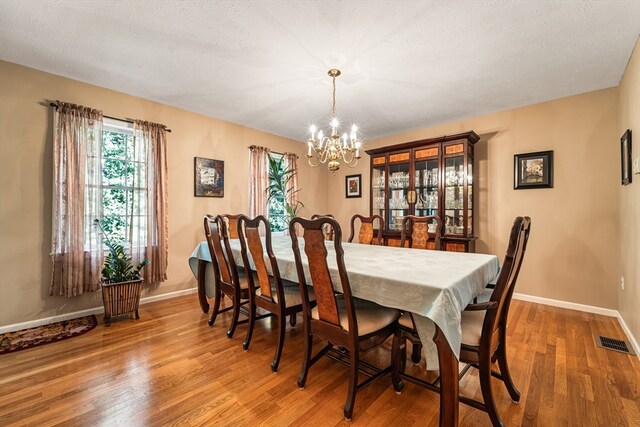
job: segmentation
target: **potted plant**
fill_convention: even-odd
[[[101,272],[102,276],[100,282],[102,291],[104,310],[104,321],[106,326],[110,325],[111,317],[122,314],[135,313],[135,319],[139,319],[138,310],[143,280],[140,276],[141,271],[150,261],[146,259],[134,267],[131,256],[126,251],[123,245],[112,241],[107,234],[98,219],[93,221],[104,237],[104,243],[110,251],[105,257],[104,266]]]
[[[284,161],[284,157],[277,158],[269,155],[269,170],[268,172],[269,184],[267,188],[267,201],[269,206],[282,204],[285,212],[284,224],[278,224],[270,218],[272,227],[272,231],[287,231],[290,220],[296,216],[299,208],[304,206],[302,202],[298,201],[291,203],[293,196],[301,189],[288,188],[288,183],[297,175],[297,170],[285,166]],[[281,211],[280,206],[276,211]]]

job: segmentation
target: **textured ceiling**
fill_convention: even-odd
[[[171,1],[1,0],[0,5],[0,59],[83,81],[302,141],[310,124],[326,125],[330,116],[331,88],[327,70],[338,66],[344,73],[337,81],[337,115],[347,123],[357,122],[365,139],[618,85],[640,31],[640,1],[368,1]]]

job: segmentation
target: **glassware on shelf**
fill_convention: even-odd
[[[384,190],[385,186],[385,177],[383,172],[382,176],[380,176],[376,178],[373,179],[373,188],[376,189],[380,190]]]
[[[409,187],[409,179],[410,177],[408,173],[396,172],[390,175],[389,182],[389,189],[403,189]]]
[[[404,197],[394,197],[389,200],[389,209],[408,209],[409,207],[408,200]]]

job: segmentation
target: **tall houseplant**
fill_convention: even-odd
[[[297,170],[285,166],[284,157],[275,158],[274,156],[269,156],[269,184],[267,188],[267,200],[269,205],[275,200],[281,200],[284,206],[285,216],[285,229],[287,229],[290,220],[296,216],[299,208],[304,206],[303,202],[298,201],[291,203],[292,198],[299,190],[288,186],[289,182],[296,176]]]
[[[139,276],[141,271],[150,261],[145,259],[134,267],[132,259],[122,244],[114,242],[105,231],[100,222],[97,218],[94,223],[104,238],[103,242],[109,248],[109,253],[106,255],[102,272],[101,284],[104,308],[104,324],[109,327],[111,317],[128,313],[134,313],[136,318],[139,319],[138,311],[143,279]]]

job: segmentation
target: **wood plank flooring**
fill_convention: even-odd
[[[392,390],[390,375],[380,378],[358,393],[353,421],[347,423],[341,415],[347,391],[347,368],[327,358],[320,360],[310,371],[306,388],[300,391],[296,384],[302,353],[302,321],[293,329],[289,325],[279,373],[271,374],[270,367],[276,341],[276,319],[258,321],[249,352],[241,349],[247,325],[240,325],[233,339],[226,339],[230,313],[222,314],[212,328],[207,325],[207,316],[201,312],[195,294],[141,306],[139,321],[120,316],[109,328],[100,325],[87,334],[68,340],[0,356],[0,426],[19,425],[58,425],[73,426],[106,425],[144,426],[149,425],[304,425],[313,426],[344,425],[366,426],[411,425],[437,426],[439,403],[437,395],[409,383],[400,396]],[[519,404],[512,403],[504,386],[495,379],[494,388],[503,421],[510,426],[640,426],[640,365],[638,358],[595,347],[595,334],[626,339],[616,319],[514,300],[511,311],[508,350],[514,380],[523,395]],[[460,426],[490,426],[489,417],[483,412],[460,405]],[[476,373],[472,369],[461,381],[462,394],[482,399]],[[366,360],[378,364],[389,363],[390,342],[366,356]],[[422,374],[425,368],[408,363],[414,374]]]

